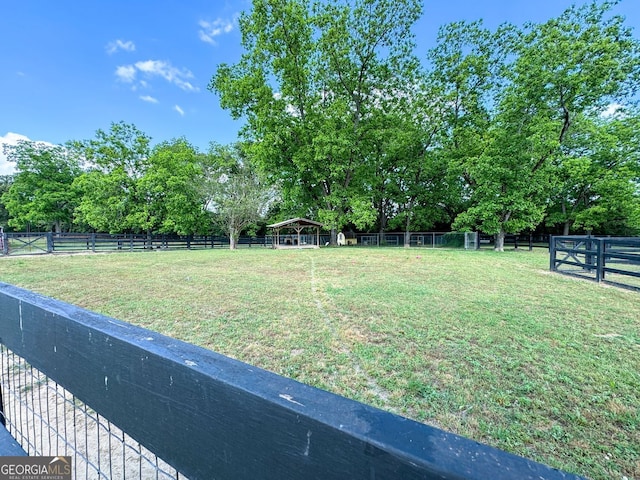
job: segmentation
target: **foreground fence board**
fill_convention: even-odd
[[[9,433],[0,422],[0,456],[23,456],[27,454],[25,452],[20,445]]]
[[[0,341],[188,477],[194,479],[547,479],[581,478],[493,448],[291,380],[195,346],[0,282]]]

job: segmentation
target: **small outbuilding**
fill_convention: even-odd
[[[266,227],[273,229],[273,248],[319,248],[320,244],[320,229],[324,226],[321,223],[311,220],[303,218],[296,218],[269,225]]]

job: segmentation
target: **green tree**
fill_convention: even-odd
[[[640,116],[638,112],[621,110],[612,117],[577,118],[564,146],[558,164],[549,213],[546,219],[548,225],[562,224],[564,235],[569,235],[572,229],[592,230],[615,235],[636,235],[640,230],[640,198],[638,186],[640,182]]]
[[[472,174],[473,168],[488,148],[490,127],[496,116],[496,105],[506,82],[504,77],[507,60],[513,53],[514,39],[517,33],[513,26],[503,26],[494,32],[487,29],[479,22],[458,22],[443,26],[439,32],[437,45],[428,54],[429,71],[425,83],[433,93],[430,102],[434,105],[430,120],[430,126],[437,125],[440,131],[431,131],[437,140],[428,153],[434,163],[426,177],[430,185],[440,184],[441,188],[432,188],[434,194],[427,201],[432,205],[438,205],[439,220],[450,221],[457,217],[460,225],[460,214],[473,206],[474,193],[481,189],[481,179]],[[413,189],[420,193],[420,184],[416,184]],[[469,228],[465,224],[460,228]]]
[[[8,212],[2,201],[2,196],[8,191],[11,186],[13,182],[13,175],[1,175],[0,178],[0,227],[6,228],[10,217]]]
[[[509,83],[500,94],[495,116],[488,131],[487,149],[477,159],[467,164],[466,170],[472,181],[472,206],[456,218],[454,226],[459,228],[476,226],[488,233],[496,234],[496,250],[502,250],[505,233],[514,233],[537,226],[543,219],[555,174],[554,166],[577,116],[598,110],[613,102],[624,103],[633,94],[640,67],[638,42],[634,39],[630,28],[624,26],[624,18],[608,15],[616,2],[594,3],[580,7],[570,7],[559,17],[539,25],[528,25],[514,44],[513,63],[504,72]]]
[[[387,215],[389,228],[402,228],[405,232],[405,245],[409,244],[409,231],[431,230],[437,223],[450,221],[447,209],[448,197],[456,191],[451,185],[441,148],[445,127],[440,102],[434,100],[438,96],[425,86],[411,93],[411,101],[396,115],[390,115],[388,120],[389,124],[386,129],[379,129],[383,134],[379,165],[378,184],[374,189],[379,207],[387,210],[379,216]],[[381,223],[381,232],[386,228]]]
[[[264,183],[241,144],[230,146],[224,146],[212,144],[209,160],[205,168],[205,180],[202,185],[203,193],[207,200],[207,208],[211,212],[214,222],[230,237],[230,249],[236,249],[238,240],[242,232],[262,219],[268,210],[275,197],[274,189]]]
[[[75,212],[79,221],[98,231],[116,233],[129,231],[146,232],[154,228],[154,220],[145,213],[147,197],[138,189],[138,182],[147,169],[150,152],[150,138],[131,124],[120,122],[112,124],[109,131],[97,130],[94,139],[70,142],[69,147],[77,157],[88,165],[88,170],[76,180],[74,187],[80,192],[81,200]]]
[[[417,62],[411,53],[413,45],[410,28],[420,15],[422,5],[416,0],[357,0],[350,2],[282,0],[255,0],[251,13],[242,16],[240,22],[245,52],[237,65],[220,65],[209,87],[220,95],[223,108],[229,109],[234,117],[245,117],[247,121],[244,136],[252,142],[252,154],[261,170],[282,187],[284,205],[295,208],[302,214],[311,212],[335,231],[348,223],[364,226],[373,224],[376,218],[371,189],[375,173],[376,139],[379,135],[376,118],[384,103],[403,100],[398,93],[413,82]]]
[[[139,217],[134,223],[146,226],[148,231],[152,230],[161,233],[177,233],[182,235],[208,232],[210,228],[210,220],[205,208],[205,199],[202,194],[201,184],[204,180],[205,157],[199,154],[196,148],[182,137],[171,141],[159,143],[152,151],[143,174],[137,182],[137,189],[145,200],[136,211],[135,215]]]
[[[28,225],[40,229],[58,232],[69,229],[73,222],[73,213],[77,203],[77,197],[71,186],[82,170],[75,159],[69,155],[67,150],[61,146],[55,146],[28,141],[21,141],[16,145],[6,145],[4,151],[8,160],[16,164],[16,172],[9,188],[2,196],[2,201],[10,217],[8,224],[17,229],[24,228]]]

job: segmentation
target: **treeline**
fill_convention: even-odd
[[[354,0],[350,1],[254,0],[252,10],[240,17],[244,54],[236,65],[219,64],[209,86],[234,117],[246,120],[238,145],[214,146],[208,153],[199,152],[183,138],[163,142],[150,149],[150,139],[132,125],[117,122],[91,139],[56,147],[25,143],[8,149],[8,158],[16,163],[16,176],[3,180],[1,201],[10,226],[115,232],[208,233],[218,228],[234,236],[261,221],[275,221],[294,216],[317,219],[335,232],[346,228],[363,231],[421,231],[446,227],[495,234],[500,249],[505,234],[544,228],[567,234],[586,230],[613,235],[640,234],[639,156],[640,112],[635,102],[640,78],[640,44],[622,18],[613,14],[617,1],[594,2],[570,9],[545,23],[487,29],[480,22],[448,24],[440,29],[436,46],[423,58],[416,58],[411,30],[423,12],[420,0]]]
[[[0,198],[7,225],[16,229],[28,228],[49,231],[90,231],[114,233],[137,233],[196,234],[223,233],[230,236],[232,249],[242,230],[255,226],[264,217],[276,197],[275,191],[263,183],[250,162],[246,159],[241,145],[225,146],[212,144],[209,152],[201,153],[184,138],[162,142],[150,149],[150,138],[133,125],[120,122],[112,124],[109,131],[98,130],[94,139],[68,142],[63,146],[24,141],[4,149],[8,159],[16,164],[16,175],[3,179],[1,188],[5,191]]]
[[[219,66],[208,87],[220,95],[222,106],[248,123],[243,133],[261,170],[280,186],[286,205],[302,214],[312,211],[316,219],[338,230],[348,224],[360,229],[430,230],[435,225],[451,225],[455,229],[478,229],[502,239],[504,235],[547,226],[569,232],[584,228],[614,234],[637,234],[640,223],[638,196],[638,109],[633,105],[640,72],[640,45],[622,18],[612,14],[616,1],[594,2],[570,9],[543,24],[505,25],[490,31],[481,22],[448,24],[440,29],[437,44],[424,59],[415,57],[412,29],[422,13],[422,0],[355,0],[349,1],[253,0],[253,10],[240,18],[244,54],[237,64]]]

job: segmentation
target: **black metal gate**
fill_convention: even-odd
[[[553,236],[550,241],[550,269],[559,273],[576,276],[640,291],[640,237],[625,237]]]

